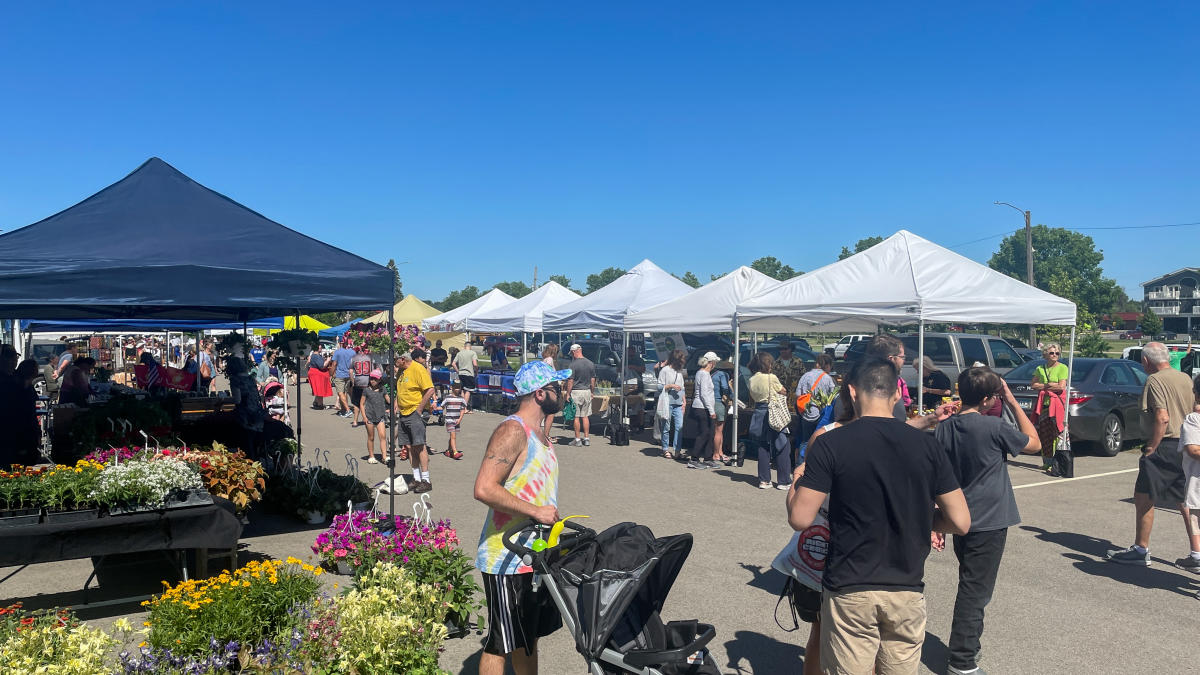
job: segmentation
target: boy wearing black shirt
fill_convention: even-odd
[[[931,545],[930,531],[966,533],[970,526],[970,515],[946,454],[933,437],[893,418],[892,411],[899,398],[897,367],[888,361],[868,358],[857,363],[847,381],[858,417],[853,423],[825,433],[809,447],[805,472],[788,497],[789,522],[797,531],[808,528],[828,495],[831,541],[824,572],[821,623],[821,665],[824,672],[869,673],[917,673],[925,630],[924,563]]]
[[[983,628],[984,609],[991,599],[1005,546],[1007,529],[1018,524],[1020,519],[1007,468],[1007,457],[1039,452],[1041,447],[1038,434],[1001,377],[985,367],[975,367],[961,372],[957,387],[964,407],[958,415],[938,426],[934,436],[945,449],[964,493],[972,520],[969,532],[954,537],[953,548],[959,563],[959,581],[949,641],[949,675],[982,675],[975,661]],[[992,407],[997,399],[1003,400],[1019,424],[1018,430],[999,418],[980,414]]]

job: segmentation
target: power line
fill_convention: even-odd
[[[1090,231],[1132,230],[1149,229],[1176,228],[1181,227],[1200,226],[1200,221],[1194,222],[1169,224],[1145,225],[1106,226],[1079,228],[1063,228],[1081,232]],[[1006,231],[999,233],[990,235],[948,247],[951,249],[956,249],[973,244],[997,238],[1012,235],[1019,231]]]

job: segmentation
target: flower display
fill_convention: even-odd
[[[94,507],[97,502],[94,492],[102,472],[106,467],[102,464],[83,459],[74,466],[57,465],[41,472],[38,491],[39,501],[50,510],[56,511]]]
[[[336,654],[336,665],[339,671],[363,673],[405,673],[413,675],[431,675],[445,673],[438,666],[438,650],[448,634],[443,623],[446,611],[434,587],[418,583],[404,567],[378,561],[359,577],[358,587],[336,600],[337,622],[340,638]]]
[[[5,673],[41,673],[63,675],[106,673],[111,671],[105,664],[109,653],[117,644],[116,640],[103,631],[81,624],[68,610],[26,612],[19,603],[0,609],[0,662]]]
[[[415,325],[396,326],[394,332],[389,336],[387,324],[377,324],[358,323],[352,325],[344,335],[351,347],[367,347],[371,353],[386,354],[391,346],[397,355],[407,351],[418,344],[421,333],[419,327]]]
[[[243,451],[230,452],[218,443],[210,450],[186,449],[175,456],[192,466],[199,474],[204,486],[212,495],[226,499],[232,502],[236,510],[243,511],[252,504],[261,500],[266,486],[266,472],[261,463],[248,459]]]
[[[41,505],[42,492],[40,484],[44,469],[17,465],[13,465],[9,471],[0,470],[0,498],[3,502],[6,510],[12,511]]]
[[[203,484],[198,472],[182,460],[168,456],[153,458],[141,456],[124,463],[110,466],[101,472],[91,496],[99,504],[110,507],[132,505],[154,507],[163,507],[169,495],[175,491],[202,488]]]

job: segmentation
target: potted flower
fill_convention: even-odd
[[[202,484],[199,474],[184,461],[171,457],[162,457],[155,459],[145,457],[134,459],[125,463],[108,467],[101,474],[92,493],[94,499],[101,505],[107,507],[111,516],[159,509],[167,506],[168,499],[173,492],[201,488]]]
[[[58,465],[47,471],[41,477],[41,493],[46,512],[46,523],[74,522],[94,519],[98,517],[98,510],[96,500],[92,493],[105,466],[86,460],[81,460],[73,467]]]
[[[232,503],[239,514],[246,511],[252,504],[261,500],[266,486],[266,472],[260,463],[248,459],[243,451],[229,452],[220,443],[214,443],[211,450],[188,449],[178,456],[199,473],[205,488],[205,497],[209,497],[207,501],[211,503],[209,495],[227,499]]]
[[[319,348],[319,338],[316,332],[304,329],[281,330],[273,335],[268,346],[277,352],[276,363],[280,368],[292,372],[299,372],[302,367],[306,365],[309,356],[313,350]]]
[[[0,517],[0,527],[9,527],[36,524],[40,521],[41,477],[42,470],[29,467],[14,466],[12,471],[0,471],[0,497],[4,502],[4,510]]]

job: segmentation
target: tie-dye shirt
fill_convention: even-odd
[[[504,488],[517,498],[537,506],[557,505],[558,462],[552,447],[542,444],[520,417],[514,415],[505,419],[519,422],[527,435],[527,447],[524,461],[520,468],[512,473],[505,483]],[[513,521],[513,516],[489,509],[480,538],[476,563],[477,568],[482,572],[500,575],[518,574],[532,572],[531,567],[522,563],[517,556],[504,547],[502,540],[503,530]],[[534,532],[527,532],[514,541],[527,546],[534,536]]]

